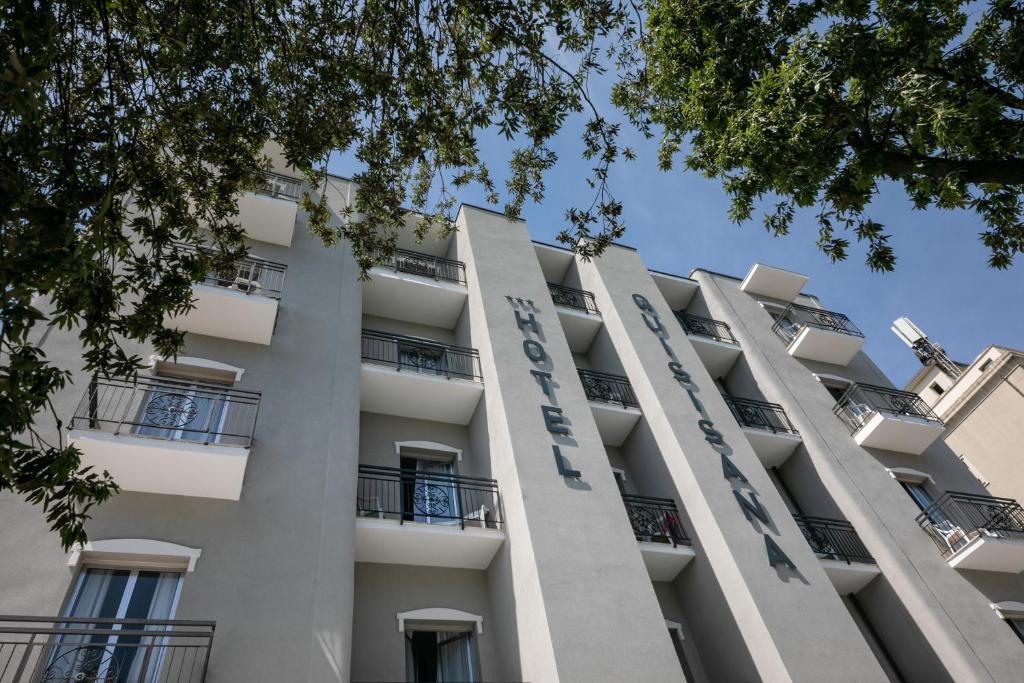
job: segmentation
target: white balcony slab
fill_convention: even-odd
[[[834,559],[820,558],[820,562],[829,578],[840,595],[855,594],[863,588],[872,580],[881,573],[876,564],[856,562],[849,563]]]
[[[975,537],[948,558],[949,565],[954,568],[978,570],[1017,574],[1024,571],[1024,539],[1013,539],[991,536],[984,530],[980,530]]]
[[[233,340],[268,345],[271,341],[280,305],[277,299],[256,294],[251,294],[225,287],[203,284],[194,284],[193,289],[195,308],[182,316],[167,316],[165,326],[193,333]]]
[[[616,447],[621,446],[643,413],[638,408],[630,406],[628,407],[591,400],[589,403],[600,434],[605,445]]]
[[[739,286],[742,291],[755,295],[790,302],[799,294],[809,277],[801,274],[755,262]]]
[[[441,524],[406,521],[402,523],[395,519],[382,519],[375,516],[359,516],[356,523],[355,546],[355,560],[361,562],[485,570],[505,540],[505,532],[501,530],[471,525],[468,521],[464,529],[458,524]]]
[[[705,336],[689,334],[687,336],[705,367],[714,379],[726,376],[742,352],[741,348],[738,344],[719,341]]]
[[[73,443],[83,452],[82,465],[94,467],[97,472],[108,471],[123,491],[129,491],[234,500],[239,500],[250,448],[146,437],[129,434],[116,434],[82,429],[69,432],[69,442]]]
[[[944,432],[944,425],[940,422],[912,416],[881,412],[873,412],[853,435],[857,445],[919,455]]]
[[[742,427],[743,431],[756,454],[765,468],[771,468],[781,466],[803,440],[799,434],[778,432],[752,427]]]
[[[844,366],[848,364],[855,357],[862,347],[864,342],[863,337],[805,325],[790,344],[788,350],[790,355],[797,358]]]
[[[556,311],[571,351],[575,353],[586,354],[603,322],[600,315],[569,307],[556,305]]]
[[[366,314],[448,329],[454,328],[465,305],[468,295],[467,287],[461,284],[398,271],[383,265],[369,269],[369,280],[362,283],[363,312]]]
[[[408,369],[399,370],[390,366],[372,364],[364,361],[361,368],[360,405],[363,411],[465,425],[469,423],[484,391],[482,382],[458,378],[449,379],[442,375],[431,374]]]
[[[238,201],[239,211],[238,220],[247,237],[256,240],[286,246],[291,246],[298,208],[297,201],[255,193],[244,193]]]
[[[673,545],[666,543],[659,543],[643,541],[638,541],[645,565],[652,581],[672,581],[689,563],[695,556],[695,551],[690,545]]]

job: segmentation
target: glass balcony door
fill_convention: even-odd
[[[183,385],[178,390],[172,386],[148,389],[143,396],[134,431],[138,435],[177,440],[217,443],[223,430],[226,414],[225,398],[213,390]]]
[[[403,488],[406,510],[411,512],[408,516],[414,521],[423,523],[456,525],[460,523],[459,493],[453,478],[455,474],[453,464],[448,462],[411,458],[402,458],[402,469],[406,472],[413,469],[416,474],[406,478]]]
[[[441,683],[448,682],[471,683],[478,681],[473,650],[473,639],[471,631],[458,632],[421,630],[406,633],[406,664],[407,674],[406,681],[413,683]]]
[[[144,624],[117,624],[112,627],[118,635],[62,635],[54,645],[41,680],[46,681],[79,681],[83,683],[133,683],[140,681],[157,682],[163,649],[150,647],[159,636],[140,634],[153,632]],[[172,618],[177,604],[181,582],[181,573],[120,569],[86,568],[81,572],[72,598],[63,616],[79,618],[100,619],[166,620]],[[145,665],[147,650],[152,653]]]

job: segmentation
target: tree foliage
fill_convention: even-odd
[[[332,220],[322,197],[313,190],[302,197],[311,230],[330,245],[347,238],[361,267],[370,267],[379,249],[390,250],[409,205],[425,214],[417,232],[449,229],[446,219],[455,203],[450,190],[477,181],[496,202],[498,193],[476,143],[485,129],[496,129],[510,140],[506,212],[515,216],[527,198],[539,199],[545,191],[541,176],[557,159],[547,143],[571,113],[587,111],[591,119],[583,138],[585,154],[594,159],[595,204],[571,214],[573,236],[588,236],[592,226],[600,225],[587,249],[598,249],[621,231],[618,205],[607,192],[606,170],[618,155],[616,127],[597,115],[586,93],[586,78],[600,68],[598,43],[614,35],[627,38],[632,26],[615,0],[443,1],[379,0],[14,0],[0,8],[0,275],[3,291],[0,314],[0,486],[41,505],[65,546],[84,540],[89,508],[117,491],[109,475],[81,468],[80,452],[60,439],[61,417],[50,400],[71,379],[70,369],[54,366],[40,348],[39,335],[52,327],[75,331],[83,345],[84,370],[98,376],[134,376],[142,362],[124,343],[150,341],[160,355],[173,356],[182,345],[182,334],[164,327],[165,316],[189,309],[192,283],[245,253],[235,205],[239,192],[259,187],[267,162],[261,151],[270,138],[281,144],[288,160],[317,189],[331,152],[351,151],[366,167],[357,177],[356,209],[365,220]],[[37,418],[50,412],[57,433],[38,428]]]
[[[975,211],[987,227],[980,237],[990,251],[990,265],[1005,269],[1024,246],[1021,199],[1024,169],[1024,3],[1013,0],[992,0],[988,3],[959,0],[649,0],[646,35],[614,97],[649,135],[661,128],[660,165],[667,169],[688,142],[684,166],[721,180],[731,199],[731,217],[739,222],[751,218],[759,199],[777,202],[764,216],[765,227],[778,236],[787,233],[798,209],[814,207],[820,232],[819,247],[834,260],[846,258],[850,234],[867,245],[867,263],[874,270],[892,270],[896,259],[883,226],[869,217],[867,209],[884,179],[900,182],[915,207],[964,208]]]

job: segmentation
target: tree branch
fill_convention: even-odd
[[[1024,159],[1016,158],[1003,159],[961,160],[910,154],[897,152],[881,152],[884,174],[895,179],[915,175],[924,175],[936,178],[943,178],[950,175],[958,175],[970,184],[986,184],[1019,185],[1024,183]]]

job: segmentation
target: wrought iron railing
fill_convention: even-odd
[[[687,334],[710,338],[721,342],[737,344],[728,324],[710,318],[689,314],[683,311],[674,312]]]
[[[260,392],[239,390],[216,385],[159,377],[139,377],[136,381],[98,378],[92,381],[79,403],[70,423],[71,429],[87,429],[119,434],[198,443],[245,447],[251,446],[261,396]]]
[[[578,374],[588,400],[616,404],[620,404],[625,407],[639,407],[638,401],[627,378],[621,376],[583,369],[578,369]]]
[[[208,621],[73,618],[0,615],[0,683],[154,683],[160,682],[201,683],[205,680],[216,622]]]
[[[409,371],[452,378],[482,381],[481,369],[478,350],[447,345],[424,339],[365,329],[362,332],[362,358],[364,362],[389,366],[401,371]]]
[[[919,514],[915,520],[929,534],[945,556],[951,555],[980,536],[1024,541],[1024,510],[1016,500],[1012,499],[957,492],[947,492]]]
[[[795,304],[789,305],[773,326],[773,331],[789,344],[800,332],[805,327],[812,327],[820,329],[860,337],[864,337],[862,333],[846,315],[821,309]]]
[[[271,298],[280,299],[283,289],[287,269],[287,265],[247,255],[233,264],[229,269],[207,273],[201,283],[221,287],[251,295],[259,295]],[[196,247],[182,243],[177,243],[177,249],[186,252],[197,252]],[[200,246],[200,249],[212,254],[212,249]]]
[[[852,434],[856,432],[877,413],[909,416],[934,422],[942,425],[941,421],[928,405],[915,393],[878,386],[858,383],[851,385],[834,406],[833,411],[848,427]]]
[[[402,523],[409,521],[446,525],[455,525],[497,529],[503,526],[503,513],[496,480],[427,471],[368,465],[359,465],[357,491],[357,514],[361,517],[397,520]]]
[[[462,284],[466,284],[465,264],[461,261],[433,256],[413,251],[402,249],[397,249],[390,252],[380,248],[376,255],[377,264],[381,267],[390,268],[396,271]]]
[[[265,181],[258,191],[259,194],[297,201],[301,196],[301,187],[302,183],[301,179],[295,178],[272,172],[267,172]]]
[[[674,545],[690,545],[691,541],[686,535],[683,529],[676,504],[672,499],[625,494],[621,495],[636,538],[643,541],[667,543]]]
[[[573,308],[595,314],[599,313],[593,293],[588,291],[564,286],[548,282],[547,284],[551,298],[556,305]]]
[[[794,519],[814,553],[821,558],[848,562],[875,563],[874,559],[867,550],[853,526],[848,521],[842,520],[794,514]]]
[[[740,426],[761,429],[776,433],[799,434],[781,405],[753,399],[739,398],[723,394],[724,399]]]

